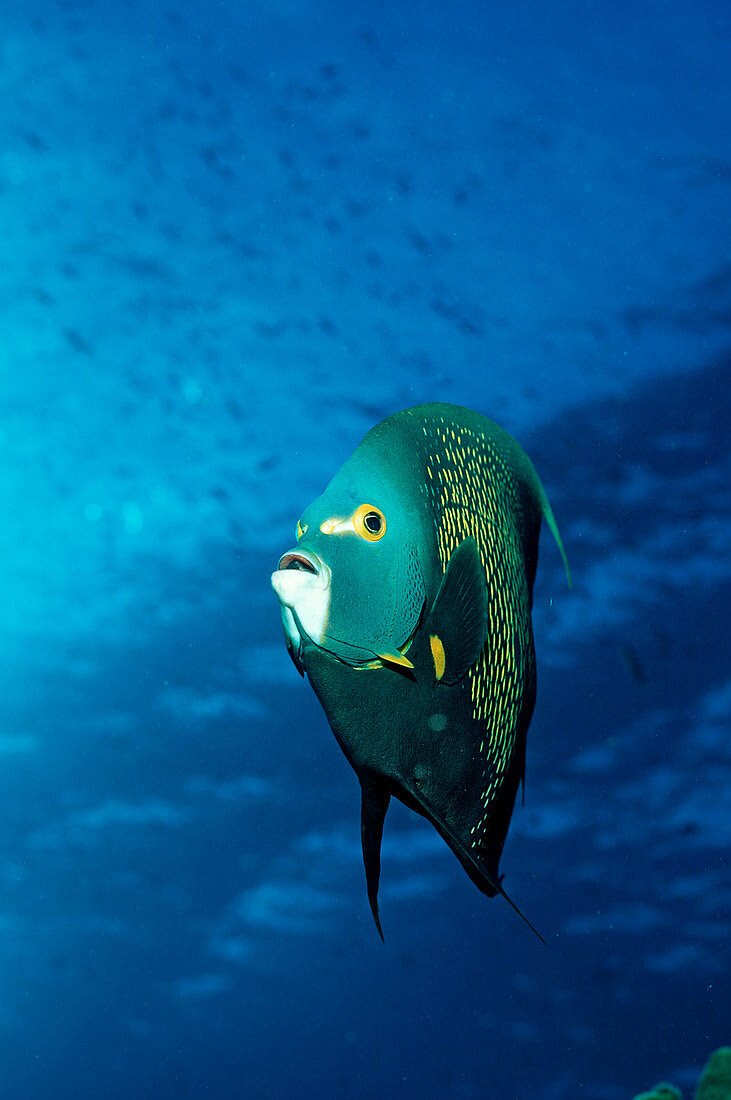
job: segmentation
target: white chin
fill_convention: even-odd
[[[301,639],[292,612],[295,611],[304,631],[317,645],[322,643],[327,623],[330,597],[329,585],[324,587],[321,578],[302,571],[284,569],[272,573],[272,585],[280,601],[285,632],[294,646],[298,647]]]
[[[295,652],[299,651],[301,637],[290,608],[281,604],[281,616],[285,634],[289,641]]]

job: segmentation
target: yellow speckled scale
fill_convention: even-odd
[[[483,847],[489,827],[493,796],[499,790],[514,757],[527,695],[535,693],[535,672],[530,614],[530,595],[518,523],[524,508],[517,473],[509,468],[505,456],[505,442],[501,448],[484,429],[444,427],[447,418],[434,417],[423,429],[427,474],[425,492],[434,510],[439,560],[444,571],[453,553],[465,538],[472,537],[477,544],[484,569],[488,595],[488,639],[478,663],[468,673],[473,721],[480,725],[479,751],[481,759],[479,779],[482,814],[469,831],[473,848]],[[481,418],[498,436],[506,437],[498,427]]]

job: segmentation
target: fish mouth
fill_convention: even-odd
[[[288,597],[300,593],[329,589],[331,580],[331,572],[327,564],[315,553],[298,546],[286,552],[280,559],[276,570],[272,575],[272,583],[277,593],[285,603],[292,603]]]
[[[317,561],[313,556],[300,551],[291,551],[284,554],[277,567],[278,571],[291,570],[302,570],[316,575],[320,572]]]
[[[279,560],[278,566],[271,578],[272,586],[280,602],[283,623],[286,636],[293,650],[301,660],[303,646],[310,642],[318,645],[322,638],[329,610],[331,572],[326,563],[316,554],[299,546],[286,552]]]

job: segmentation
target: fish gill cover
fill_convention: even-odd
[[[689,1091],[712,1049],[729,1042],[729,875],[729,407],[728,16],[723,3],[449,5],[268,3],[203,5],[7,0],[0,11],[2,318],[0,377],[2,704],[0,735],[0,1057],[9,1096],[499,1096],[621,1100],[664,1078]],[[384,841],[381,899],[389,914],[386,946],[377,941],[363,896],[355,780],[345,772],[323,716],[288,662],[268,578],[297,518],[372,425],[394,411],[435,399],[480,410],[519,438],[541,473],[570,556],[575,590],[564,589],[559,556],[544,546],[533,600],[541,701],[530,730],[525,807],[517,805],[505,851],[506,889],[526,902],[549,946],[542,947],[509,912],[476,892],[437,835],[395,806]]]

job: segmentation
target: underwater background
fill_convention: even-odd
[[[664,1077],[690,1091],[707,1056],[731,1035],[729,598],[731,594],[729,110],[731,15],[722,0],[405,3],[260,0],[179,3],[97,0],[4,0],[0,10],[0,625],[0,1094],[10,1097],[412,1097],[623,1100]],[[543,946],[502,900],[482,897],[432,828],[397,804],[386,822],[381,893],[382,945],[368,910],[360,851],[358,786],[314,696],[289,663],[270,577],[300,515],[374,423],[395,410],[429,400],[462,403],[499,421],[531,454],[553,504],[575,578],[568,591],[559,554],[544,530],[533,610],[540,690],[529,736],[525,807],[517,806],[501,865],[507,889],[548,941]]]

